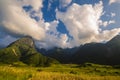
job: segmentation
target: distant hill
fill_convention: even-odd
[[[56,59],[62,63],[69,63],[80,64],[88,62],[92,63],[112,65],[120,65],[120,35],[118,35],[116,36],[106,43],[90,43],[83,45],[82,45],[79,47],[68,49],[70,48],[66,49],[56,48],[49,50],[48,51],[44,49],[38,51],[45,53],[45,55]]]
[[[74,63],[78,63],[76,64],[88,62],[100,64],[115,65],[119,65],[120,63],[120,35],[118,35],[116,36],[106,43],[105,44],[99,43],[92,43],[86,44],[80,48],[79,49],[73,56],[72,61]]]
[[[22,62],[28,65],[35,66],[49,66],[50,64],[59,63],[58,61],[52,58],[44,56],[40,53],[36,51],[35,47],[34,42],[31,37],[26,37],[22,38],[14,42],[7,47],[3,49],[0,50],[0,63],[11,64],[12,64],[16,62]]]
[[[45,56],[48,56],[53,58],[57,60],[61,63],[69,63],[72,56],[78,49],[78,47],[72,48],[68,48],[64,49],[55,47],[55,48],[48,50],[42,49],[38,49],[38,51],[44,53]]]
[[[49,50],[43,49],[39,49],[35,47],[34,42],[31,37],[25,37],[18,40],[14,42],[7,47],[3,49],[0,50],[0,63],[13,64],[15,62],[23,62],[25,64],[33,66],[49,66],[51,64],[55,64],[60,62],[61,63],[72,63],[76,64],[89,63],[103,64],[108,65],[120,65],[120,35],[118,35],[116,36],[106,43],[90,43],[83,45],[79,46],[81,47],[70,48],[64,49],[55,47],[55,48]]]

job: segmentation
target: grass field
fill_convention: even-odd
[[[18,66],[2,65],[0,67],[0,80],[120,80],[120,68],[118,67],[115,68],[115,67],[101,65],[93,64],[76,65],[74,64],[65,64],[63,65],[59,64],[57,65],[53,65],[50,67],[36,67],[20,66],[22,67]]]

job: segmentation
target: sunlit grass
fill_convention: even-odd
[[[120,80],[120,69],[113,69],[112,67],[106,68],[98,66],[97,67],[95,66],[89,67],[91,66],[86,67],[82,67],[75,65],[54,65],[50,67],[27,67],[29,66],[21,67],[17,67],[5,65],[1,66],[0,67],[0,80]]]

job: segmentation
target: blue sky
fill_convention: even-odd
[[[92,1],[88,0],[72,0],[70,4],[66,7],[60,8],[60,4],[59,2],[61,1],[57,0],[44,0],[43,3],[42,11],[43,13],[43,17],[45,21],[46,22],[50,22],[56,20],[56,14],[55,10],[58,9],[60,11],[65,12],[69,6],[73,4],[74,3],[76,3],[80,5],[89,4],[90,4],[94,5],[100,1],[101,0],[90,0]],[[110,24],[109,27],[105,28],[102,29],[111,29],[115,27],[119,27],[120,23],[119,24],[120,18],[116,16],[115,17],[111,17],[111,13],[114,13],[119,16],[120,12],[119,7],[120,9],[120,5],[116,3],[115,3],[111,5],[109,5],[109,0],[102,0],[103,2],[104,9],[105,13],[102,17],[101,15],[101,19],[104,21],[114,20],[118,23],[114,24]],[[59,31],[62,33],[68,33],[68,32],[65,27],[64,23],[60,21],[58,26],[57,29]],[[27,12],[32,9],[32,6],[28,5],[30,6],[25,6],[23,7],[26,12]],[[34,19],[39,20],[39,18],[37,17],[33,17]],[[48,5],[51,4],[51,6]]]
[[[36,44],[39,48],[47,48],[60,47],[65,48],[69,47],[70,48],[74,47],[79,46],[82,44],[93,42],[102,42],[110,40],[112,38],[120,32],[120,8],[120,0],[9,0],[11,1],[5,0],[1,0],[0,3],[0,19],[1,17],[0,24],[0,46],[6,46],[12,42],[22,37],[27,36],[31,36],[35,40]]]
[[[120,18],[118,17],[120,15],[120,8],[119,10],[120,6],[119,3],[115,3],[111,5],[109,5],[109,0],[103,0],[103,4],[105,13],[105,15],[101,16],[101,19],[104,21],[108,21],[112,19],[113,20],[117,21],[117,23],[115,24],[108,25],[110,26],[106,28],[109,29],[116,27],[119,27],[120,23],[119,24]],[[66,6],[65,8],[59,8],[59,4],[60,6],[59,1],[60,0],[52,0],[55,1],[51,4],[51,8],[49,9],[48,10],[48,5],[50,0],[44,0],[44,6],[42,10],[43,12],[43,16],[45,20],[45,21],[50,22],[48,21],[52,21],[56,19],[56,15],[55,10],[57,7],[60,11],[64,11],[63,12],[67,10]],[[94,5],[100,1],[101,0],[72,0],[72,1],[70,5],[68,6],[72,5],[72,3],[76,3],[80,5],[89,4],[90,4]],[[61,27],[62,24],[64,26],[64,24],[60,22],[60,26],[57,26],[60,27],[60,30],[62,32],[63,31],[64,32],[67,30],[63,29],[62,28],[66,28],[64,27],[63,27],[61,28]],[[111,13],[115,13],[117,16],[118,14],[118,16],[112,17],[111,18]]]

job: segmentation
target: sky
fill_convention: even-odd
[[[4,47],[8,45],[18,39],[25,36],[29,36],[33,38],[37,47],[39,48],[43,48],[48,49],[56,47],[66,48],[70,48],[77,47],[84,44],[92,42],[106,42],[108,41],[120,33],[120,0],[0,0],[0,46]]]

